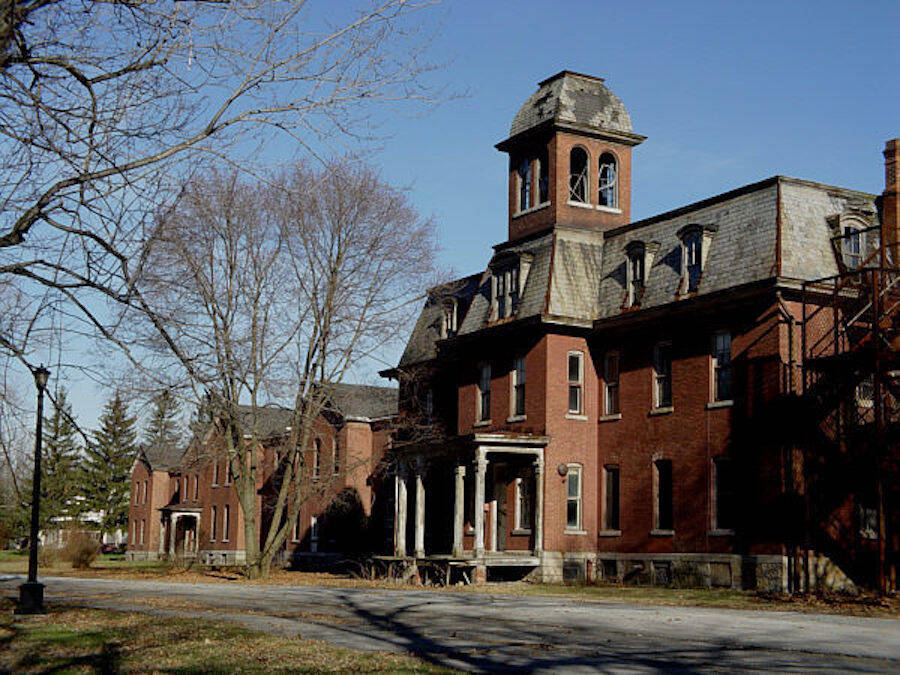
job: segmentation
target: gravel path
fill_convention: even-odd
[[[188,616],[236,622],[255,630],[325,641],[353,649],[412,653],[429,662],[477,671],[508,670],[654,671],[661,669],[694,670],[819,670],[877,672],[900,671],[900,620],[760,611],[652,606],[543,597],[424,591],[349,589],[318,587],[174,583],[69,577],[43,579],[49,604],[57,599],[93,607],[136,611],[164,616]],[[5,576],[0,583],[11,596],[22,578]]]

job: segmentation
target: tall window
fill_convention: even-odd
[[[318,516],[311,516],[310,523],[310,552],[318,552],[319,534],[319,521]]]
[[[298,542],[301,537],[301,521],[299,515],[295,521],[294,525],[292,529],[292,542]]]
[[[478,417],[479,421],[490,421],[490,405],[491,371],[491,367],[489,363],[484,363],[480,365],[479,372],[478,395],[477,399],[478,403]]]
[[[511,413],[514,416],[520,416],[525,415],[525,392],[526,378],[525,359],[523,355],[514,359],[511,375],[512,380],[511,385],[512,400]]]
[[[516,312],[519,298],[519,270],[518,266],[513,266],[502,269],[497,269],[494,273],[494,303],[496,308],[497,320],[511,316]]]
[[[233,476],[232,468],[230,460],[226,460],[225,465],[225,484],[229,486],[232,482]]]
[[[516,478],[515,484],[516,488],[516,498],[515,529],[520,530],[526,530],[531,528],[532,518],[532,498],[531,479],[526,476]]]
[[[735,526],[735,481],[733,469],[733,461],[727,457],[718,457],[713,460],[714,483],[714,518],[713,525],[716,530],[732,530]]]
[[[316,438],[314,442],[313,471],[313,480],[320,478],[321,464],[321,454],[322,443],[320,439]]]
[[[183,478],[183,482],[182,501],[186,503],[189,499],[189,476],[185,475]]]
[[[341,468],[340,457],[340,451],[338,442],[336,438],[332,440],[333,470],[333,475],[337,477],[340,473]],[[428,412],[429,418],[430,420],[430,412]],[[430,392],[430,388],[428,391]]]
[[[549,202],[549,157],[547,149],[543,148],[538,157],[537,168],[538,176],[537,180],[538,184],[538,194],[539,204],[543,204]]]
[[[603,529],[613,531],[620,529],[620,520],[619,516],[620,506],[620,470],[618,466],[610,465],[604,466],[604,488],[605,492],[604,496]]]
[[[217,506],[213,505],[211,508],[211,516],[210,537],[210,541],[215,541],[217,536]]]
[[[532,163],[530,158],[525,158],[520,163],[517,171],[518,175],[519,201],[518,203],[519,211],[523,211],[532,207]]]
[[[146,521],[145,519],[141,519],[140,534],[140,543],[143,545],[145,542],[145,537]]]
[[[730,333],[725,331],[715,333],[712,338],[713,401],[719,401],[731,400],[732,396],[731,339]]]
[[[457,331],[457,303],[455,299],[445,299],[442,304],[442,313],[441,336],[443,338],[453,337]]]
[[[566,479],[567,486],[566,490],[566,529],[574,530],[578,530],[582,529],[582,466],[573,464],[568,467]]]
[[[194,501],[199,501],[199,476],[194,474],[194,488],[193,497]]]
[[[433,418],[434,408],[434,396],[432,388],[428,387],[425,391],[424,396],[423,410],[426,423],[431,423]]]
[[[598,201],[599,205],[614,208],[618,208],[618,176],[616,159],[611,153],[605,153],[600,157],[599,164],[599,190]]]
[[[229,541],[230,517],[230,506],[226,504],[223,509],[222,539],[223,543]]]
[[[213,466],[213,479],[212,484],[216,487],[219,483],[219,463],[215,462]]]
[[[702,235],[700,231],[693,231],[686,235],[683,241],[683,256],[685,267],[685,284],[687,292],[693,292],[697,290],[700,281],[702,269]]]
[[[842,248],[843,258],[846,266],[852,270],[860,266],[862,262],[863,236],[858,228],[850,226],[843,227]]]
[[[673,503],[672,480],[672,460],[661,459],[654,462],[655,514],[655,530],[673,531]]]
[[[570,177],[569,200],[575,202],[584,203],[588,202],[589,172],[589,168],[588,155],[586,150],[580,147],[574,147],[570,153]]]
[[[645,247],[642,243],[636,242],[629,246],[626,252],[627,258],[626,278],[627,288],[627,306],[635,306],[640,304],[643,295],[645,282]]]
[[[671,343],[665,342],[656,345],[654,349],[654,406],[658,408],[672,407],[672,365],[671,354],[672,350]]]
[[[569,352],[567,358],[568,403],[568,412],[573,413],[581,413],[583,410],[583,354],[580,352]]]
[[[620,369],[619,354],[616,352],[610,352],[605,356],[604,363],[604,415],[611,415],[620,413],[619,392],[619,385]]]

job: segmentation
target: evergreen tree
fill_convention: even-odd
[[[80,451],[76,428],[72,421],[72,409],[65,390],[59,389],[52,417],[44,417],[43,428],[41,479],[41,494],[39,524],[41,529],[46,529],[51,519],[77,515],[79,507],[74,498],[80,495],[79,475]],[[30,510],[32,487],[30,479],[22,496],[27,499]]]
[[[100,527],[102,535],[127,526],[131,470],[137,451],[137,434],[135,428],[135,418],[128,415],[127,405],[117,391],[107,403],[100,419],[100,428],[94,432],[94,442],[85,448],[84,475],[86,507],[101,513]]]
[[[145,430],[145,445],[157,447],[176,447],[183,443],[181,424],[181,406],[171,390],[167,389],[162,391],[153,398],[153,411]]]

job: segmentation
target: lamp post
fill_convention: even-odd
[[[38,552],[38,541],[40,506],[41,460],[43,405],[44,392],[51,372],[42,365],[33,370],[33,374],[38,395],[32,492],[31,519],[29,542],[29,562],[27,582],[19,587],[19,602],[15,612],[21,614],[35,614],[44,612],[43,599],[44,585],[37,582]]]

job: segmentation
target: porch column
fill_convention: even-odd
[[[453,544],[452,555],[461,557],[463,550],[464,502],[465,494],[465,484],[464,484],[466,468],[464,464],[457,464],[455,468],[455,491],[453,529]]]
[[[177,518],[179,517],[174,513],[170,515],[169,550],[170,558],[174,561],[176,552],[175,548],[176,544]]]
[[[406,481],[407,475],[406,468],[402,466],[398,466],[395,476],[396,497],[395,504],[394,537],[394,554],[398,557],[406,557],[406,539],[408,498]]]
[[[533,464],[535,484],[534,513],[534,552],[536,556],[541,554],[543,546],[543,510],[544,482],[543,477],[544,461],[542,456],[538,456],[535,460]]]
[[[487,461],[484,450],[479,447],[475,463],[475,496],[474,503],[475,553],[476,557],[482,557],[484,554],[484,513],[485,491],[485,480]]]
[[[199,513],[195,515],[195,526],[193,538],[194,540],[194,553],[199,555],[199,545],[200,523],[201,519]]]
[[[415,516],[415,548],[414,553],[417,558],[424,557],[424,540],[425,518],[425,496],[424,477],[425,467],[423,461],[419,459],[415,466],[415,485],[416,493]]]
[[[159,533],[158,552],[158,556],[161,558],[165,553],[165,530],[166,532],[165,523],[165,516],[161,516],[160,523]]]

